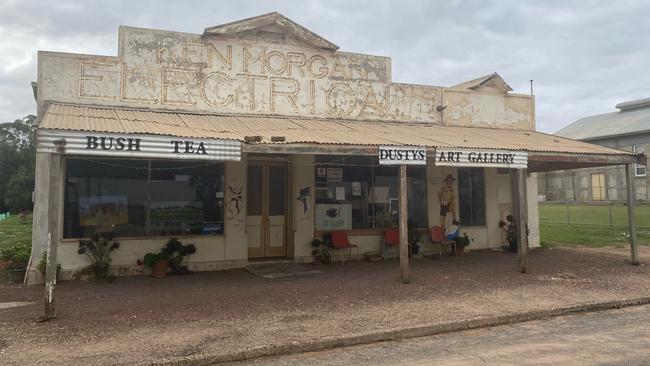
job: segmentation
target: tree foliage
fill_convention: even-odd
[[[0,212],[7,211],[18,212],[32,210],[31,198],[34,185],[35,149],[33,125],[36,118],[33,114],[7,123],[0,123]]]

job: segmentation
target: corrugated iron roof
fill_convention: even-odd
[[[590,116],[582,118],[555,133],[556,135],[579,140],[593,140],[620,135],[625,135],[637,133],[650,132],[650,98],[621,103],[616,106],[621,111],[610,113]]]
[[[270,144],[312,143],[319,144],[368,145],[414,145],[430,147],[518,150],[534,152],[584,153],[591,154],[632,154],[624,151],[533,131],[509,130],[501,129],[381,122],[368,122],[282,117],[245,116],[183,113],[55,104],[50,104],[41,120],[39,128],[46,129],[122,133],[144,133],[185,137],[230,139],[244,142],[244,136],[262,136],[261,143]],[[284,142],[270,142],[273,136],[281,136],[285,138]]]

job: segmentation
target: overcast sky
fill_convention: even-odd
[[[496,71],[519,93],[529,93],[529,79],[534,79],[537,113],[537,130],[554,132],[581,117],[594,114],[614,112],[616,103],[650,96],[650,1],[493,1],[344,1],[244,1],[139,1],[135,0],[83,1],[54,1],[0,0],[0,121],[10,121],[36,111],[30,83],[36,80],[36,50],[44,50],[109,55],[117,55],[117,29],[121,25],[199,33],[207,27],[273,11],[277,11],[340,46],[342,51],[365,53],[392,57],[393,82],[449,86]]]

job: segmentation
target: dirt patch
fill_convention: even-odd
[[[0,310],[0,335],[5,344],[0,354],[6,364],[131,364],[191,355],[222,354],[263,347],[428,323],[446,322],[546,309],[593,301],[603,301],[650,295],[650,266],[632,266],[624,262],[629,252],[623,249],[601,249],[556,248],[531,251],[529,274],[517,272],[517,258],[514,254],[486,251],[473,251],[462,257],[418,260],[413,263],[410,285],[400,284],[398,260],[312,267],[324,273],[315,277],[304,277],[290,281],[268,281],[239,270],[195,274],[158,280],[147,277],[120,278],[114,283],[101,285],[77,281],[63,282],[57,289],[57,318],[50,322],[34,325],[32,320],[42,314],[43,287],[1,286],[0,301],[38,301],[34,305]],[[650,256],[650,248],[640,247],[641,260]]]

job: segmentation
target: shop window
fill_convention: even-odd
[[[486,224],[485,209],[485,180],[483,168],[459,168],[458,173],[459,205],[459,220],[461,226],[482,226]]]
[[[119,237],[172,236],[223,233],[223,201],[224,171],[223,164],[188,162],[104,159],[66,159],[66,177],[64,215],[64,238],[88,237],[97,232],[114,232]]]
[[[591,175],[591,182],[592,200],[606,200],[605,173],[595,173]]]
[[[316,158],[315,196],[316,200],[316,230],[351,229],[381,229],[398,226],[399,222],[399,168],[394,166],[379,166],[376,158],[362,157],[320,156]],[[407,172],[409,220],[413,226],[427,228],[426,186],[425,167],[409,167]]]
[[[646,170],[646,166],[640,164],[636,164],[635,167],[635,176],[646,176],[647,171]],[[633,150],[635,154],[644,154],[645,152],[645,145],[641,144],[637,145],[633,145]]]

